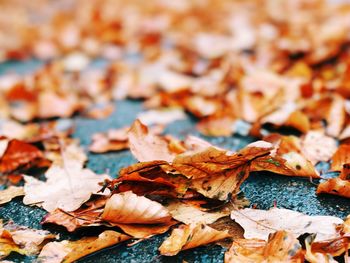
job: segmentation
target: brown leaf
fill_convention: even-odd
[[[204,224],[193,224],[189,225],[183,225],[173,230],[171,234],[162,244],[159,248],[160,254],[167,256],[172,256],[178,254],[180,251],[208,244],[220,240],[230,237],[227,231],[219,231],[212,228]]]
[[[46,215],[43,219],[41,223],[43,224],[50,223],[64,226],[69,232],[72,232],[79,228],[86,226],[92,226],[101,225],[102,223],[100,216],[103,211],[103,208],[106,202],[106,197],[102,197],[95,200],[90,201],[86,202],[83,206],[76,210],[71,212],[67,212],[61,209],[56,209]]]
[[[191,184],[190,187],[200,193],[206,197],[213,199],[217,199],[223,201],[228,200],[231,196],[235,196],[239,190],[240,186],[247,178],[249,176],[250,168],[248,164],[245,164],[240,166],[235,169],[228,170],[218,174],[211,174],[210,177],[207,177],[196,179],[191,180]]]
[[[98,133],[94,134],[92,138],[92,142],[89,148],[90,151],[96,153],[103,153],[111,151],[117,151],[127,149],[129,148],[128,138],[128,134],[129,127],[125,127],[118,129],[110,130],[106,133]]]
[[[220,218],[224,217],[230,214],[230,209],[225,208],[218,211],[207,212],[209,211],[203,211],[197,207],[193,205],[185,203],[179,201],[175,201],[166,206],[166,207],[174,219],[188,225],[191,224],[196,224],[200,223],[207,224],[212,224]]]
[[[38,257],[38,261],[42,263],[57,263],[62,262],[67,263],[74,262],[79,259],[85,256],[100,250],[107,247],[117,244],[126,240],[130,239],[130,237],[126,235],[114,231],[108,230],[103,232],[97,237],[85,237],[79,240],[75,241],[70,241],[66,240],[59,242],[51,242],[45,245],[42,250]]]
[[[174,220],[171,220],[164,224],[152,224],[154,225],[146,224],[123,224],[113,223],[110,225],[115,226],[116,226],[123,230],[123,232],[135,238],[144,239],[151,237],[151,236],[160,234],[164,233],[168,231],[170,227],[178,223],[178,222]]]
[[[24,191],[23,187],[22,187],[11,186],[4,190],[1,190],[0,193],[0,204],[4,204],[11,201],[13,198],[24,195]]]
[[[174,159],[174,154],[169,151],[168,144],[164,139],[149,132],[148,128],[144,125],[138,120],[136,120],[131,127],[128,133],[129,142],[130,150],[137,160],[144,162],[158,160],[164,160],[169,162]]]
[[[18,140],[14,139],[9,141],[6,149],[0,159],[0,173],[9,173],[19,169],[27,169],[32,167],[36,165],[39,161],[44,159],[43,154],[38,148],[32,145]]]
[[[332,178],[320,183],[317,188],[317,194],[325,193],[330,194],[337,195],[345,197],[350,198],[350,181],[348,180],[344,180],[338,177],[339,178]]]
[[[331,170],[336,171],[340,171],[343,169],[343,165],[349,163],[350,163],[350,145],[348,144],[343,144],[339,146],[337,150],[332,157]]]
[[[185,176],[189,178],[196,179],[206,177],[212,174],[223,172],[229,169],[233,169],[238,167],[250,161],[259,156],[262,156],[270,152],[270,148],[258,147],[250,146],[252,147],[247,147],[235,154],[230,154],[229,152],[212,147],[206,149],[197,153],[191,154],[183,154],[176,156],[172,164],[175,169]]]
[[[257,239],[240,239],[234,240],[231,247],[225,254],[225,263],[243,262],[250,263],[277,262],[301,263],[304,262],[304,256],[299,242],[294,235],[285,231],[277,231],[269,236],[267,242]]]
[[[1,221],[0,226],[0,258],[6,257],[8,255],[13,251],[25,255],[34,255],[38,253],[46,240],[50,239],[55,239],[57,235],[54,235],[47,231],[43,230],[32,229],[22,226],[17,225],[11,222],[5,225],[4,226]]]
[[[114,223],[129,224],[157,224],[166,223],[171,220],[171,216],[166,208],[159,203],[151,200],[145,197],[136,195],[131,192],[122,192],[124,193],[116,194],[112,195],[110,199],[106,203],[103,213],[101,216],[102,219],[108,222]]]
[[[332,156],[335,152],[337,148],[337,144],[336,140],[330,137],[325,135],[321,132],[315,131],[309,131],[301,141],[301,150],[305,157],[313,163],[314,165],[319,162],[322,161],[326,162],[330,160]]]
[[[106,104],[101,106],[99,105],[94,107],[90,109],[86,112],[85,111],[84,116],[89,118],[96,119],[104,119],[108,117],[112,114],[115,109],[114,104]]]

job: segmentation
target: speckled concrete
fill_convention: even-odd
[[[329,215],[344,217],[350,213],[350,202],[346,199],[326,195],[317,197],[315,193],[316,185],[307,179],[285,177],[266,173],[260,173],[251,175],[242,188],[245,195],[257,208],[268,209],[274,205],[299,211],[311,215]],[[222,262],[225,249],[218,246],[213,245],[182,252],[177,257],[165,257],[159,256],[157,249],[167,234],[148,239],[132,247],[123,244],[100,251],[81,260],[79,262],[154,262],[199,262]],[[142,102],[134,101],[118,101],[116,105],[116,109],[113,115],[104,120],[93,120],[77,117],[73,119],[76,126],[74,137],[79,138],[84,148],[89,145],[91,136],[94,132],[104,131],[110,128],[116,128],[131,124],[138,112],[142,110]],[[45,212],[39,208],[23,206],[20,197],[0,208],[0,218],[12,220],[18,224],[40,229],[40,222]],[[98,173],[107,172],[115,177],[120,169],[135,162],[129,151],[103,154],[89,154],[89,161],[87,166]],[[225,138],[205,138],[214,144],[227,149],[235,150],[241,148],[254,139],[238,135]],[[190,118],[170,124],[165,131],[182,138],[188,133],[199,135],[194,128],[194,120]],[[40,65],[36,60],[20,64],[13,62],[0,65],[0,74],[12,70],[23,73],[33,69]],[[60,233],[61,238],[76,239],[87,234],[94,234],[99,230],[95,228],[81,230],[73,235],[68,233],[62,227],[46,226],[44,228],[56,233]],[[17,262],[33,262],[35,258],[12,254],[8,259]],[[325,169],[323,164],[319,169]]]

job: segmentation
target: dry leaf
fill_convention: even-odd
[[[26,169],[30,168],[34,166],[44,159],[43,153],[36,147],[32,145],[19,140],[13,139],[8,142],[6,149],[0,159],[0,173],[7,173],[12,172],[19,169]],[[5,138],[0,141],[6,140]]]
[[[279,262],[300,263],[304,262],[304,257],[301,246],[295,236],[291,233],[284,231],[278,231],[270,234],[268,240],[266,241],[258,239],[238,239],[234,240],[231,247],[225,254],[225,258],[224,262],[227,263],[241,262],[250,263]]]
[[[43,230],[32,229],[22,226],[17,225],[11,222],[5,225],[4,226],[1,221],[0,236],[0,258],[3,258],[10,254],[13,251],[25,255],[34,255],[38,253],[46,240],[51,239],[55,239],[57,235],[54,235],[47,231]]]
[[[117,151],[127,149],[129,148],[128,138],[128,134],[129,127],[123,127],[123,128],[112,130],[110,130],[106,133],[98,133],[94,134],[92,138],[92,142],[89,148],[90,151],[96,153],[102,153],[112,151]]]
[[[186,115],[182,109],[178,108],[169,109],[165,108],[165,109],[154,110],[150,110],[145,112],[141,112],[141,113],[137,115],[137,117],[141,123],[148,126],[156,124],[159,124],[166,125],[175,121],[180,120],[186,119]]]
[[[174,156],[169,150],[168,143],[164,139],[149,132],[148,128],[144,125],[138,120],[136,120],[131,127],[128,133],[129,143],[130,149],[132,153],[138,161],[144,162],[158,160],[164,160],[169,162],[173,160]]]
[[[58,208],[69,212],[77,209],[90,198],[91,194],[97,193],[101,188],[100,183],[107,179],[111,178],[107,175],[98,175],[88,169],[83,169],[81,162],[73,159],[65,159],[63,166],[53,164],[45,174],[47,180],[44,182],[34,178],[35,177],[24,176],[25,182],[24,188],[25,194],[23,201],[26,205],[35,204],[40,206],[50,212]]]
[[[343,165],[349,163],[350,163],[350,145],[346,144],[343,144],[339,146],[337,150],[332,157],[331,170],[336,171],[340,171],[343,169]]]
[[[11,186],[4,190],[1,190],[0,193],[0,205],[9,202],[14,198],[19,196],[23,196],[24,195],[24,191],[23,187],[22,187]]]
[[[177,254],[182,250],[190,249],[196,247],[204,245],[211,243],[230,237],[229,233],[226,231],[219,231],[212,228],[204,224],[193,224],[189,225],[182,225],[178,228],[174,229],[171,234],[162,244],[159,249],[161,255],[169,256],[173,256]]]
[[[332,178],[320,183],[317,188],[317,194],[325,193],[330,194],[337,195],[345,197],[350,198],[350,181],[348,180],[344,180],[338,177],[336,178]]]
[[[85,237],[79,240],[75,241],[70,241],[66,240],[59,242],[51,242],[45,245],[42,250],[38,257],[38,262],[45,263],[58,263],[62,262],[67,263],[74,262],[79,259],[85,256],[100,250],[107,247],[117,244],[126,240],[130,239],[130,237],[126,235],[113,231],[108,230],[103,232],[97,237]]]
[[[178,223],[179,222],[173,221],[175,220],[171,220],[164,224],[152,224],[154,225],[146,224],[125,224],[111,223],[112,226],[116,226],[120,228],[125,233],[135,238],[144,239],[148,238],[152,236],[164,233],[168,231],[170,227]]]
[[[203,211],[193,205],[184,203],[177,201],[175,201],[166,206],[166,207],[174,219],[188,225],[191,224],[197,224],[201,223],[206,224],[212,224],[220,218],[227,216],[231,213],[229,209],[222,209],[219,211],[215,211],[211,212]]]
[[[108,117],[112,114],[115,109],[114,104],[106,104],[101,106],[99,105],[98,105],[90,109],[86,112],[84,114],[86,117],[94,119],[103,119]]]
[[[301,150],[305,157],[313,163],[311,164],[315,164],[321,161],[328,162],[332,156],[335,152],[337,148],[336,140],[330,137],[325,135],[321,132],[315,131],[309,131],[305,136],[301,142]]]
[[[166,223],[171,220],[171,216],[166,208],[159,203],[142,196],[138,196],[129,191],[118,194],[114,194],[107,202],[104,209],[103,213],[101,217],[105,221],[113,223],[130,224],[157,224]]]
[[[295,235],[296,237],[305,233],[317,233],[317,240],[331,239],[337,235],[335,227],[337,224],[341,224],[344,222],[340,218],[329,216],[310,216],[294,211],[286,209],[272,208],[269,210],[263,210],[246,208],[242,210],[233,210],[230,217],[243,227],[245,231],[244,237],[249,239],[252,238],[267,240],[269,235],[274,232],[280,230],[285,230]]]
[[[56,209],[46,215],[41,222],[42,224],[51,223],[64,226],[70,233],[81,227],[88,226],[92,226],[101,225],[102,223],[100,216],[103,211],[103,208],[106,202],[106,197],[102,197],[97,199],[86,202],[83,206],[76,210],[71,212],[67,212],[61,209]]]

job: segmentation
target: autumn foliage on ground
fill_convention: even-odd
[[[230,1],[128,1],[110,0],[76,1],[66,9],[67,1],[61,0],[61,7],[54,7],[47,1],[32,2],[18,0],[13,2],[0,1],[2,13],[0,17],[0,61],[34,58],[48,62],[33,72],[25,75],[11,73],[0,75],[0,181],[3,187],[0,193],[0,206],[22,196],[24,205],[41,207],[46,213],[41,223],[48,230],[52,224],[64,227],[70,233],[82,228],[96,227],[101,230],[98,235],[84,237],[78,240],[65,240],[47,230],[32,229],[2,219],[0,225],[0,260],[14,252],[28,256],[37,256],[39,262],[72,262],[99,250],[123,242],[133,245],[156,235],[169,232],[158,250],[161,256],[174,256],[182,251],[209,244],[218,244],[226,247],[224,262],[349,262],[350,234],[350,219],[324,215],[312,216],[276,207],[264,211],[250,206],[241,186],[253,172],[263,177],[268,172],[278,176],[300,177],[318,184],[316,192],[350,198],[350,4],[335,5],[321,0],[276,1],[270,0]],[[135,99],[143,101],[144,110],[133,123],[94,134],[88,149],[84,149],[74,137],[74,116],[103,120],[118,109],[118,100]],[[237,133],[252,137],[255,141],[236,151],[221,148],[191,134],[181,139],[163,133],[168,123],[189,117],[196,120],[196,129],[205,136],[231,136]],[[129,150],[137,161],[114,174],[98,174],[85,166],[88,161],[86,150],[94,154],[103,154],[107,152]],[[327,163],[336,176],[328,179],[316,168],[318,163]],[[104,69],[89,68],[93,60],[102,58],[108,62]],[[32,10],[43,23],[33,22]]]

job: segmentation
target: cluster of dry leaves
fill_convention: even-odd
[[[350,52],[348,46],[350,38],[350,5],[332,5],[322,0],[279,1],[275,0],[223,1],[210,0],[200,1],[123,1],[119,0],[69,1],[32,1],[0,1],[2,13],[0,17],[0,60],[34,57],[53,60],[35,72],[27,75],[7,74],[0,77],[0,163],[1,183],[8,187],[0,192],[0,205],[22,195],[24,205],[39,206],[47,212],[41,223],[61,225],[71,232],[83,227],[102,226],[106,230],[96,237],[85,237],[77,241],[63,240],[47,231],[31,229],[6,221],[0,225],[0,259],[14,252],[26,255],[38,255],[38,262],[71,262],[96,251],[130,239],[135,243],[172,230],[159,248],[160,255],[172,256],[184,250],[216,242],[229,248],[225,254],[225,262],[326,262],[349,261],[350,235],[350,220],[326,216],[309,216],[291,210],[274,208],[267,211],[242,207],[247,203],[238,197],[241,185],[252,172],[268,171],[279,175],[323,179],[314,165],[321,162],[330,162],[330,171],[339,172],[338,177],[321,181],[317,188],[317,194],[326,193],[350,198]],[[93,135],[89,151],[96,153],[129,149],[139,162],[121,170],[117,178],[98,174],[84,167],[88,157],[77,141],[71,138],[74,127],[68,118],[80,114],[88,118],[103,119],[114,111],[113,100],[126,99],[143,99],[147,110],[131,126],[111,130]],[[235,153],[219,148],[197,137],[189,136],[182,140],[161,133],[167,123],[184,118],[185,111],[198,119],[197,128],[202,134],[210,136],[229,136],[239,131],[237,123],[243,120],[249,127],[249,133],[258,140]],[[94,56],[112,60],[107,68],[98,70],[87,68]],[[297,135],[285,135],[284,128],[295,131]],[[38,171],[44,172],[44,178],[38,179]]]

